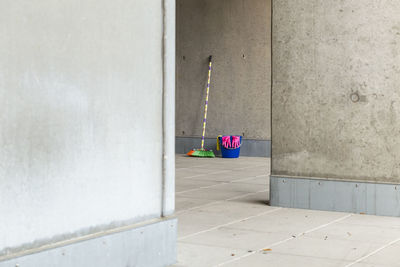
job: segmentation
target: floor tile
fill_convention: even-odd
[[[216,185],[221,184],[221,182],[220,182],[205,180],[184,179],[176,183],[176,193],[180,193],[180,192],[188,190],[199,189],[203,187],[215,186]]]
[[[220,170],[212,170],[205,168],[189,168],[185,169],[180,169],[176,170],[175,175],[178,179],[183,178],[189,178],[202,176],[204,175],[216,173],[222,171]]]
[[[341,261],[321,258],[311,257],[307,257],[287,254],[269,253],[264,254],[262,253],[257,253],[250,256],[223,266],[230,267],[265,267],[269,266],[274,267],[343,267],[348,263]]]
[[[178,221],[178,262],[174,267],[211,266],[235,266],[252,267],[277,266],[281,267],[290,266],[314,266],[323,267],[340,266],[344,267],[361,259],[354,267],[379,267],[400,266],[400,244],[387,245],[400,236],[400,218],[384,217],[320,211],[268,207],[269,191],[269,177],[270,159],[242,157],[238,159],[224,159],[220,158],[206,159],[177,156],[176,161],[177,170],[176,185],[176,206]],[[364,259],[362,258],[374,252],[377,252]],[[270,251],[263,250],[270,247]],[[239,260],[231,262],[234,258]]]
[[[228,203],[223,202],[223,203],[220,202],[215,204],[211,204],[201,208],[178,214],[178,219],[179,223],[178,228],[178,237],[181,238],[190,235],[212,228],[224,225],[228,223],[234,223],[238,220],[243,220],[253,216],[274,211],[277,209],[267,206],[253,206],[240,203],[236,203],[232,202]]]
[[[398,217],[391,217],[379,216],[367,215],[355,214],[355,215],[349,218],[344,221],[345,223],[359,225],[372,226],[383,227],[396,228],[400,229],[400,218]]]
[[[265,185],[269,185],[269,176],[267,175],[263,175],[255,177],[247,178],[240,179],[233,181],[233,183],[243,183],[256,184]]]
[[[239,257],[248,253],[247,251],[242,250],[219,247],[211,246],[205,246],[192,244],[182,243],[178,243],[178,261],[177,266],[194,267],[211,267],[217,265],[218,263],[226,261],[236,257]]]
[[[318,230],[306,235],[313,238],[330,239],[337,239],[342,240],[355,241],[368,242],[372,240],[376,243],[381,243],[386,244],[392,241],[397,238],[400,238],[400,229],[387,228],[370,225],[366,225],[348,224],[345,220],[338,223],[329,226],[319,230]]]
[[[357,263],[350,266],[353,267],[396,267],[399,265],[387,265],[375,264],[361,263]]]
[[[293,255],[324,258],[345,261],[354,261],[372,252],[381,246],[381,244],[370,242],[347,241],[334,239],[326,239],[312,238],[303,236],[284,243],[272,248],[272,252],[285,253],[289,253]]]
[[[259,203],[245,203],[237,202],[223,201],[219,201],[221,202],[214,203],[201,208],[197,209],[198,212],[205,212],[213,214],[224,214],[228,217],[233,219],[244,218],[255,215],[273,211],[275,212],[279,212],[281,208],[272,207],[265,204]]]
[[[181,241],[181,242],[205,245],[213,246],[217,246],[230,248],[234,248],[254,251],[263,248],[267,245],[289,238],[291,234],[285,233],[268,233],[256,231],[231,228],[228,225],[227,227],[223,227],[207,232],[194,236],[188,238]]]
[[[385,248],[373,255],[360,262],[364,264],[377,265],[384,265],[391,266],[395,267],[400,266],[400,242],[395,245],[392,245]]]
[[[244,194],[248,192],[234,191],[226,191],[222,189],[210,188],[204,188],[206,189],[202,189],[185,193],[179,194],[179,196],[189,198],[205,199],[218,200],[225,200],[230,198],[239,196]]]
[[[265,232],[280,232],[289,233],[296,236],[315,228],[346,216],[346,214],[340,213],[304,210],[286,209],[282,209],[272,214],[268,214],[237,223],[231,226],[233,228],[253,230]]]
[[[254,175],[249,175],[241,173],[241,174],[236,173],[233,171],[222,171],[219,173],[212,173],[205,175],[201,175],[201,177],[198,176],[200,175],[189,177],[186,178],[189,179],[198,179],[215,181],[228,182],[232,182],[236,181],[239,182],[244,179],[258,178]]]
[[[218,214],[201,211],[189,211],[177,215],[178,219],[178,239],[183,237],[203,231],[217,226],[226,224],[234,220],[234,219],[226,216],[222,213]]]
[[[263,192],[256,193],[250,194],[249,194],[229,200],[230,201],[234,202],[247,203],[258,204],[267,205],[269,202],[269,192],[267,191]]]
[[[249,192],[247,193],[254,192],[259,192],[265,190],[266,190],[269,188],[265,185],[260,184],[240,183],[231,183],[229,184],[223,184],[216,187],[218,189],[236,192]]]
[[[209,204],[209,203],[216,202],[213,200],[203,199],[187,198],[181,197],[177,197],[175,203],[175,207],[177,212],[181,212],[185,210],[191,209],[197,207]]]

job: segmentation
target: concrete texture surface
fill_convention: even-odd
[[[273,69],[272,174],[279,175],[330,178],[400,183],[400,120],[398,115],[400,111],[400,20],[400,1],[348,0],[341,1],[327,0],[282,0],[273,2]]]
[[[178,262],[174,267],[218,266],[263,267],[268,266],[291,267],[327,266],[344,267],[386,267],[400,266],[400,218],[331,212],[270,207],[267,203],[269,198],[268,189],[269,160],[260,158],[217,159],[200,159],[178,156],[176,160],[176,198],[178,222]]]
[[[111,1],[48,0],[28,2],[5,0],[0,2],[0,161],[0,256],[9,255],[55,242],[115,228],[147,219],[160,217],[162,198],[162,161],[163,131],[162,127],[163,65],[163,10],[162,1]],[[173,136],[171,136],[171,146],[173,151]],[[57,266],[56,262],[48,263]]]
[[[270,104],[271,64],[270,49],[271,5],[270,0],[177,0],[177,40],[176,71],[177,77],[176,86],[176,135],[192,137],[201,136],[208,65],[208,56],[212,54],[214,58],[206,136],[213,138],[220,134],[231,135],[242,135],[247,139],[270,140]]]

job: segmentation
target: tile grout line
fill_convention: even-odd
[[[181,241],[183,240],[200,234],[209,232],[223,227],[228,226],[233,224],[251,219],[264,215],[278,211],[284,209],[282,208],[275,208],[275,209],[260,213],[256,215],[251,216],[244,218],[239,219],[231,222],[213,227],[206,230],[205,230],[191,234],[188,235],[177,239],[179,240],[177,241]]]
[[[221,185],[226,185],[230,183],[225,182],[221,182],[221,183],[208,186],[203,186],[201,187],[188,190],[187,190],[176,192],[176,195],[182,194],[190,192],[198,191],[198,190],[211,188]]]
[[[214,172],[207,173],[195,175],[194,176],[182,177],[182,179],[189,179],[202,176],[209,175],[218,174],[222,173],[238,171],[256,167],[262,167],[265,165],[255,165],[257,166],[246,167],[233,169],[227,170],[221,170]],[[195,168],[193,167],[189,167],[185,168],[180,168],[182,169],[186,169]],[[201,165],[204,166],[208,166],[206,165]]]
[[[177,195],[189,192],[198,191],[198,190],[210,188],[215,187],[222,185],[225,185],[235,183],[242,181],[245,181],[257,178],[261,178],[256,176],[250,176],[252,177],[248,177],[235,180],[224,182],[219,183],[214,185],[200,187],[198,188],[188,190],[176,192],[176,196]],[[219,181],[214,181],[217,182]]]
[[[269,175],[258,175],[260,176],[256,176],[246,177],[244,178],[231,181],[231,182],[235,182],[246,181],[257,178],[265,177],[269,177]]]
[[[231,170],[235,171],[240,170],[244,170],[254,168],[261,167],[265,167],[265,166],[263,163],[262,165],[248,166],[249,167],[235,168]]]
[[[207,175],[211,175],[223,173],[230,172],[230,170],[223,170],[221,171],[213,172],[201,174],[196,175],[192,176],[184,177],[180,179],[189,179],[203,176]]]
[[[189,167],[182,167],[184,168],[177,167],[174,169],[179,170],[185,170],[186,169],[197,168],[209,166],[206,164],[202,164],[204,165],[197,165]]]
[[[349,267],[361,262],[362,261],[370,257],[390,246],[400,241],[400,238],[396,238],[398,239],[392,241],[385,245],[366,255],[345,266],[345,267]]]
[[[338,222],[346,219],[352,216],[352,214],[349,214],[345,216],[337,219],[330,222],[311,229],[296,235],[294,236],[296,237],[290,237],[286,239],[279,241],[260,249],[256,250],[252,252],[230,260],[225,262],[223,262],[214,266],[215,267],[223,266],[230,263],[238,261],[244,258],[246,258],[259,252],[265,249],[268,249],[292,240],[296,238],[297,237],[304,236],[304,235],[328,226]]]
[[[268,190],[261,190],[263,191],[259,191],[252,193],[248,193],[234,197],[222,200],[219,200],[215,201],[202,205],[197,206],[187,209],[179,211],[178,211],[174,214],[178,215],[185,212],[194,210],[205,207],[220,203],[224,202],[225,201],[229,201],[242,198],[247,196],[256,194],[266,192],[268,192]]]
[[[262,191],[253,192],[238,196],[229,198],[223,201],[229,201],[239,199],[243,197],[249,196],[255,194],[260,193],[267,192],[270,190],[260,190]]]

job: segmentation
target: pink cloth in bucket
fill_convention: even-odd
[[[230,148],[231,147],[231,143],[230,136],[223,136],[222,139],[222,146],[226,148]]]
[[[236,149],[236,148],[240,147],[241,143],[240,145],[240,136],[232,136],[232,148]]]
[[[241,136],[223,136],[222,139],[222,146],[227,149],[233,148],[234,149],[235,149],[241,146],[240,137]],[[232,142],[231,140],[232,137]]]

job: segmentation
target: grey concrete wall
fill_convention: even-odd
[[[177,0],[177,54],[176,61],[177,65],[176,112],[176,136],[189,137],[201,136],[208,65],[208,57],[211,53],[214,57],[207,125],[207,137],[213,138],[220,134],[244,135],[245,139],[270,140],[270,36],[270,0]]]
[[[346,0],[342,1],[328,0],[280,0],[273,3],[273,70],[272,171],[274,175],[336,178],[340,179],[399,183],[400,179],[400,35],[400,2],[387,0]]]
[[[163,10],[162,1],[137,0],[133,1],[118,0],[114,1],[99,0],[93,1],[65,0],[19,1],[5,0],[0,2],[0,215],[0,256],[70,238],[93,233],[160,216],[162,211],[163,105]],[[171,212],[172,204],[168,204],[167,212]],[[171,147],[174,142],[171,135]]]

